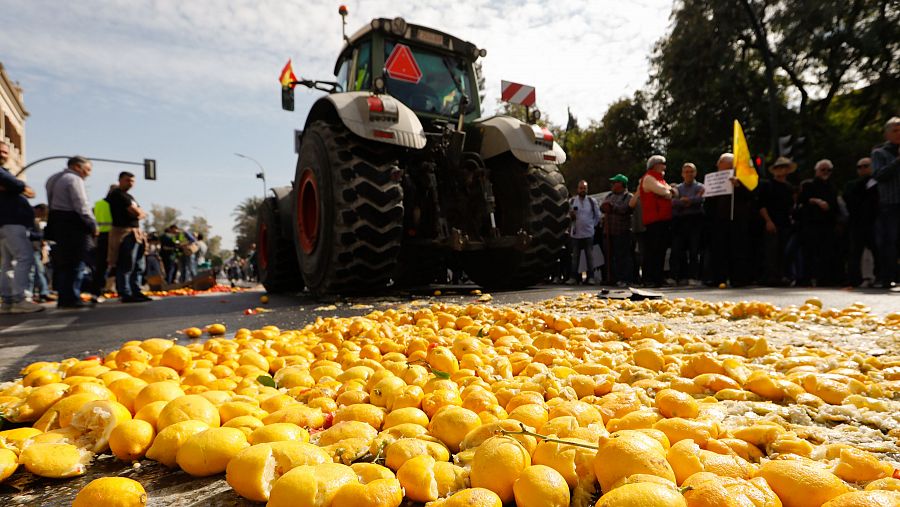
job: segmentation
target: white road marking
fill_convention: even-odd
[[[65,328],[77,320],[78,317],[53,317],[55,318],[33,319],[27,320],[5,329],[0,330],[0,334],[6,334],[27,332],[56,330]]]

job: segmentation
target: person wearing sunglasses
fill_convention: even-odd
[[[836,220],[838,209],[837,192],[830,180],[834,167],[830,160],[824,158],[815,164],[815,177],[802,182],[798,202],[800,209],[800,228],[801,250],[803,258],[803,269],[798,285],[814,286],[829,285],[837,282],[834,275],[836,271],[834,264],[836,246],[835,237]]]
[[[847,272],[849,285],[857,287],[863,284],[863,278],[861,268],[862,257],[865,249],[869,249],[872,253],[875,260],[875,273],[879,272],[877,251],[875,245],[875,224],[878,213],[878,186],[872,177],[873,173],[871,159],[867,157],[860,159],[857,163],[857,178],[847,183],[842,194],[848,213],[848,237]]]

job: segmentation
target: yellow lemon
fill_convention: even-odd
[[[187,473],[194,476],[208,476],[224,472],[229,461],[245,448],[249,446],[245,434],[237,428],[217,427],[197,433],[189,437],[180,447],[176,455],[176,463]]]
[[[622,485],[602,495],[595,507],[645,507],[649,506],[660,507],[688,507],[685,499],[673,485],[669,486],[651,482],[643,482]]]
[[[664,448],[660,442],[642,432],[626,430],[614,433],[608,437],[600,437],[598,444],[599,448],[594,459],[594,468],[595,474],[604,492],[610,491],[613,485],[621,479],[636,474],[645,474],[656,475],[675,482],[675,475],[673,469],[666,460]]]
[[[249,443],[253,445],[261,443],[293,440],[291,441],[309,442],[310,437],[308,431],[301,427],[291,423],[274,423],[256,429],[251,433],[248,439]]]
[[[172,381],[163,381],[149,384],[142,388],[135,397],[134,402],[134,409],[137,413],[145,406],[153,402],[162,401],[170,401],[178,397],[185,396],[178,382]]]
[[[274,483],[284,474],[296,467],[303,465],[314,465],[331,462],[331,456],[315,445],[297,441],[280,441],[277,442],[257,444],[244,449],[228,462],[226,469],[226,480],[236,493],[247,499],[258,502],[267,502]]]
[[[209,427],[205,422],[190,420],[173,424],[160,431],[154,439],[153,443],[146,453],[147,458],[161,463],[170,468],[175,467],[178,450],[189,437],[195,434],[209,429]]]
[[[267,507],[327,507],[331,505],[334,498],[342,487],[349,483],[358,482],[357,476],[349,466],[335,463],[327,463],[313,466],[302,465],[292,469],[278,479],[272,488]]]
[[[477,413],[461,407],[449,406],[438,411],[432,418],[429,424],[429,433],[441,441],[454,453],[460,451],[460,444],[469,432],[481,425],[481,421]]]
[[[513,488],[517,507],[569,507],[570,497],[569,487],[564,477],[554,469],[543,465],[532,465],[524,470],[515,482]]]
[[[0,449],[0,482],[2,482],[14,473],[19,466],[18,457],[14,452],[8,449]]]
[[[429,504],[429,507],[502,507],[503,503],[498,495],[489,489],[481,488],[469,488],[456,493],[445,499]]]
[[[146,421],[137,419],[124,422],[115,427],[110,434],[109,441],[110,450],[119,459],[125,461],[135,461],[141,459],[145,454],[152,444],[156,434],[153,425]]]
[[[110,435],[115,427],[124,422],[131,420],[131,414],[125,406],[115,401],[103,400],[94,400],[81,407],[71,420],[70,427],[80,431],[76,444],[80,447],[84,447],[95,453],[101,453],[108,449]]]
[[[19,461],[30,472],[41,477],[56,478],[74,477],[85,473],[87,463],[91,460],[92,454],[88,451],[66,443],[34,443],[23,450],[19,457]]]
[[[759,476],[763,477],[780,499],[784,507],[804,507],[810,505],[820,505],[842,494],[850,491],[849,487],[839,478],[831,472],[797,460],[774,460],[764,463],[759,470]]]
[[[531,459],[527,450],[515,439],[505,436],[496,436],[488,439],[476,448],[472,464],[470,480],[473,487],[483,487],[492,491],[498,495],[504,503],[511,502],[514,498],[513,485],[520,475],[531,463]]]
[[[823,504],[822,507],[895,507],[900,505],[900,492],[892,491],[856,491],[843,494],[832,499]]]
[[[159,414],[157,421],[157,430],[160,431],[171,425],[179,422],[191,420],[203,422],[210,427],[216,427],[220,426],[220,418],[218,410],[209,400],[202,396],[198,395],[186,395],[171,400],[162,410]]]
[[[764,507],[781,505],[780,501],[775,493],[763,478],[757,477],[750,480],[731,477],[722,477],[710,472],[701,472],[690,476],[683,483],[684,497],[690,507],[740,507],[745,506]]]
[[[121,477],[103,477],[92,481],[79,491],[71,507],[140,507],[146,505],[147,501],[146,491],[140,483],[132,479]]]

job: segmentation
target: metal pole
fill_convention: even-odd
[[[263,196],[264,200],[267,190],[265,171],[261,163],[254,158],[240,153],[234,153],[236,156],[250,160],[256,164],[260,168],[260,173],[256,175],[257,178],[262,179],[263,187]]]
[[[21,175],[29,168],[39,163],[51,160],[62,159],[68,159],[72,156],[63,156],[59,155],[57,156],[52,156],[39,159],[28,164],[18,171],[15,176],[17,177]],[[136,162],[108,159],[89,157],[85,157],[88,161],[95,162],[105,162],[122,164],[143,166],[144,164],[140,162]]]

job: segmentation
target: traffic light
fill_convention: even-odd
[[[789,135],[785,136],[779,136],[778,141],[779,156],[791,157],[792,151],[792,147],[793,135]]]
[[[763,172],[765,168],[764,167],[764,162],[765,160],[763,154],[758,154],[755,158],[754,160],[755,164],[755,168],[756,168],[758,172]]]
[[[145,159],[143,164],[144,168],[144,174],[145,180],[156,180],[156,160],[150,159]]]

